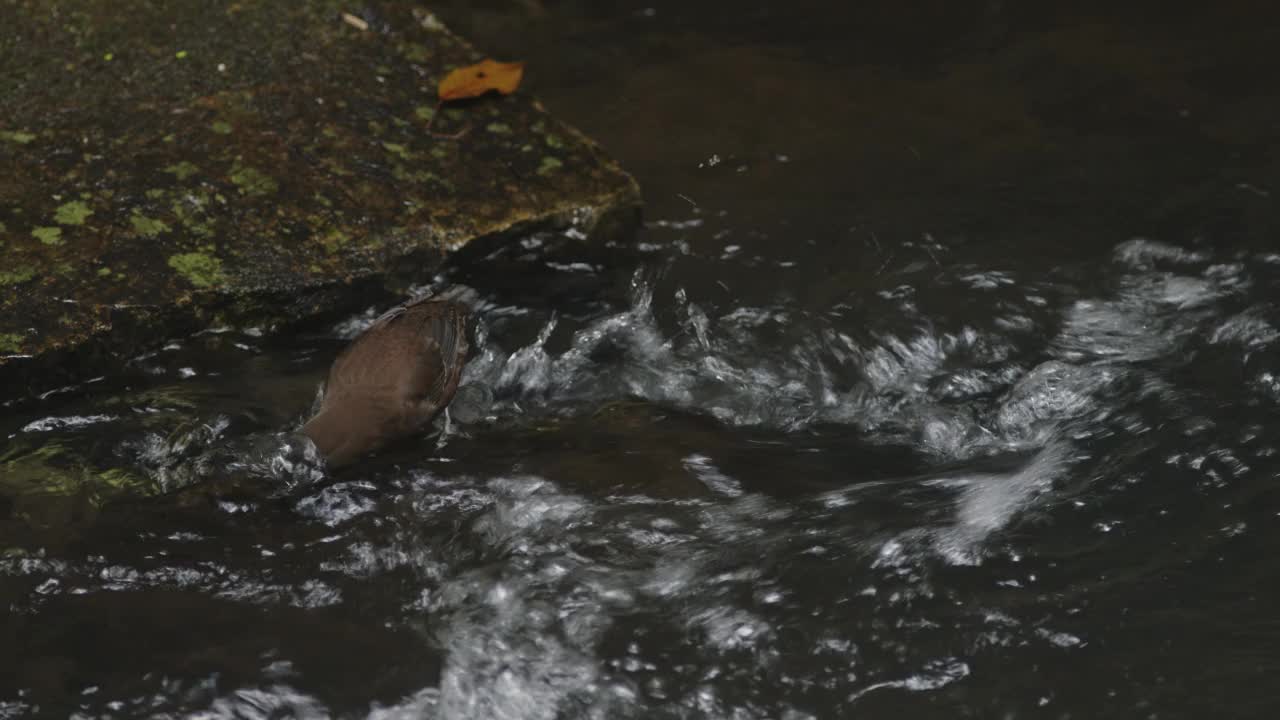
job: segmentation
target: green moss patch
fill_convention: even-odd
[[[239,188],[241,193],[250,196],[263,196],[273,194],[277,191],[278,185],[274,179],[251,166],[243,165],[237,160],[233,165],[230,177],[233,183]]]
[[[56,209],[54,219],[57,224],[78,226],[83,225],[85,220],[95,212],[85,203],[81,201],[72,201],[63,204]]]
[[[62,230],[57,227],[35,227],[30,234],[42,243],[48,245],[58,245],[62,244]]]
[[[30,143],[36,138],[36,135],[23,131],[0,131],[0,140],[23,145]]]
[[[537,173],[545,176],[555,171],[563,166],[563,162],[556,157],[548,156],[544,156],[541,161]]]
[[[320,242],[330,254],[337,252],[341,247],[347,244],[350,238],[344,231],[338,228],[331,228],[320,237]]]
[[[182,275],[194,286],[203,288],[212,286],[222,283],[224,279],[221,262],[218,258],[201,253],[184,253],[171,256],[168,260],[168,265]]]
[[[136,211],[130,216],[130,221],[133,228],[138,234],[147,237],[154,237],[164,232],[168,232],[170,228],[165,222],[145,216]]]
[[[28,267],[19,267],[13,270],[0,270],[0,286],[10,285],[25,282],[31,279],[35,274],[34,268]]]
[[[179,181],[184,181],[199,170],[197,166],[190,162],[185,160],[178,163],[170,165],[164,168],[165,172],[176,176]]]
[[[383,142],[382,144],[385,149],[403,160],[409,161],[413,159],[413,155],[405,145],[387,142]]]

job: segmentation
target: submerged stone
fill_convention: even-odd
[[[235,3],[74,0],[52,11],[48,0],[17,0],[0,32],[0,262],[0,378],[9,399],[100,373],[170,337],[212,324],[285,326],[316,315],[350,309],[366,290],[428,279],[447,253],[478,239],[572,224],[584,233],[633,219],[640,200],[636,184],[582,134],[550,117],[527,93],[488,97],[436,111],[435,86],[446,73],[483,57],[414,2],[370,3],[361,15],[367,30],[343,21],[347,2]]]

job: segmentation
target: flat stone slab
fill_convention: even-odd
[[[158,3],[139,0],[19,0],[7,3],[0,40],[0,379],[8,398],[102,372],[112,360],[137,354],[168,337],[213,324],[282,324],[341,308],[361,283],[378,283],[397,271],[426,279],[447,253],[474,240],[571,222],[588,234],[604,219],[634,218],[640,202],[637,185],[591,141],[548,115],[528,94],[493,95],[436,112],[436,83],[450,70],[483,57],[413,2],[364,3],[173,0]],[[346,11],[364,22],[344,21]]]

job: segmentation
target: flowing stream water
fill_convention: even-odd
[[[500,3],[444,13],[451,23],[550,74],[532,89],[611,148],[640,177],[650,207],[638,236],[585,245],[576,231],[528,236],[488,253],[463,253],[422,289],[464,283],[479,296],[473,356],[447,423],[340,472],[328,472],[295,436],[333,356],[383,309],[379,306],[301,336],[274,337],[255,328],[214,328],[131,360],[126,373],[66,389],[5,414],[0,459],[0,717],[378,718],[1261,718],[1280,710],[1272,674],[1280,670],[1280,487],[1280,267],[1272,189],[1280,112],[1248,59],[1275,31],[1216,9],[1139,19],[1117,10],[1016,12],[988,2],[877,12],[812,3],[598,6],[587,3]]]

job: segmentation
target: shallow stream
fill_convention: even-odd
[[[464,254],[423,287],[468,284],[481,297],[474,354],[446,426],[333,474],[286,435],[306,417],[329,362],[382,307],[296,337],[272,337],[255,328],[216,328],[131,360],[127,373],[67,389],[4,415],[0,469],[0,717],[735,718],[1261,718],[1280,710],[1280,563],[1280,340],[1276,129],[1274,24],[1223,9],[1015,11],[997,3],[917,3],[879,12],[814,2],[621,4],[607,9],[587,1],[444,7],[445,20],[503,56],[529,59],[531,91],[603,143],[641,180],[649,207],[639,235],[586,246],[574,234],[528,236],[489,254]]]

